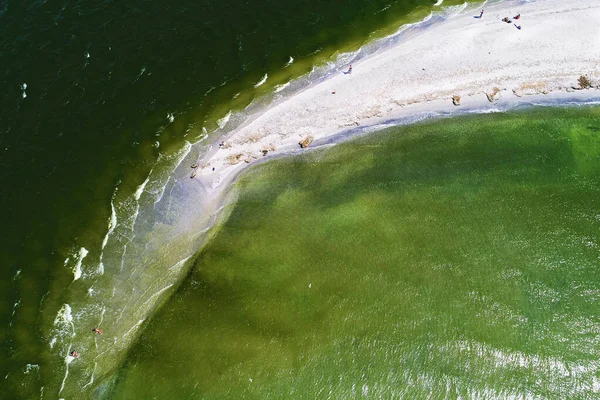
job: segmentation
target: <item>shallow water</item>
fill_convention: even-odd
[[[181,264],[202,241],[182,199],[190,199],[199,192],[181,185],[185,158],[192,159],[203,150],[189,146],[217,127],[217,122],[233,109],[243,109],[259,96],[272,92],[274,86],[317,69],[300,82],[303,86],[326,73],[335,51],[358,48],[373,32],[392,33],[403,22],[421,19],[428,14],[434,0],[356,1],[341,6],[325,1],[306,3],[295,1],[243,2],[180,1],[164,3],[137,1],[37,1],[0,3],[0,62],[4,67],[0,82],[0,187],[0,205],[4,223],[0,243],[2,267],[0,274],[0,356],[1,386],[16,399],[56,395],[64,381],[64,395],[85,395],[115,366],[156,304],[174,288],[188,264]],[[114,329],[105,333],[116,345],[88,336],[93,325],[110,322]],[[81,363],[65,364],[72,345],[82,352]],[[233,114],[225,129],[239,123]]]
[[[230,217],[216,228],[213,240],[195,257],[193,270],[167,304],[151,319],[118,375],[115,388],[105,387],[103,393],[111,398],[299,398],[593,398],[600,392],[598,371],[599,341],[600,173],[600,108],[555,108],[462,117],[393,128],[328,149],[266,163],[248,170],[235,185],[239,195],[229,207]]]

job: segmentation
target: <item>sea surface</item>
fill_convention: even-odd
[[[193,258],[193,268],[180,287],[145,327],[112,386],[104,392],[111,398],[212,399],[495,399],[518,398],[555,399],[590,399],[600,397],[600,271],[600,107],[556,107],[457,117],[391,128],[352,141],[251,167],[239,179],[226,208],[228,217],[215,226],[212,241]]]
[[[403,24],[424,20],[434,9],[440,19],[453,14],[459,1],[445,1],[440,8],[431,0],[381,0],[334,3],[327,1],[142,1],[0,0],[0,206],[3,224],[0,245],[0,397],[13,399],[46,398],[88,398],[93,392],[100,396],[114,384],[114,374],[153,312],[180,284],[209,232],[203,229],[215,220],[218,211],[194,207],[191,200],[204,193],[188,184],[189,166],[205,150],[202,145],[239,125],[247,116],[343,68],[347,64],[400,37]],[[102,325],[104,336],[94,336],[90,329]],[[73,349],[82,355],[77,361],[68,356]],[[373,39],[390,35],[391,39],[372,44]]]

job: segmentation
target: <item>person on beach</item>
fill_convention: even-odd
[[[520,19],[520,13],[516,15],[513,19],[517,20]]]
[[[98,328],[94,328],[92,331],[97,334],[101,335],[103,334],[102,330]]]
[[[511,22],[512,24],[512,19],[511,21],[508,17],[506,17],[502,19],[502,21],[510,24]]]
[[[78,358],[80,354],[74,350],[72,351],[71,351],[70,355],[75,358]]]
[[[351,74],[352,72],[352,65],[350,65],[347,71],[343,73],[346,74]]]
[[[513,25],[519,30],[521,30],[521,26],[516,24]]]
[[[482,18],[484,11],[483,9],[482,9],[479,16],[480,20]]]

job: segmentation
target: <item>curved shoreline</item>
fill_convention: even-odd
[[[429,24],[418,32],[358,61],[351,74],[338,73],[271,107],[228,134],[222,147],[212,146],[199,161],[200,167],[195,179],[210,192],[226,186],[244,167],[263,157],[265,149],[269,155],[285,154],[299,147],[297,142],[310,136],[316,143],[322,143],[357,128],[376,130],[392,121],[427,113],[462,114],[465,108],[487,112],[533,102],[585,101],[599,96],[600,63],[590,56],[600,52],[600,45],[592,40],[600,34],[600,27],[593,22],[600,19],[600,5],[569,1],[547,0],[542,2],[526,3],[503,2],[486,7],[483,19],[474,18],[476,9],[466,9],[460,14],[443,21]],[[595,86],[591,90],[573,91],[580,75],[587,75]],[[522,29],[502,22],[501,17],[522,14],[518,21]],[[460,107],[453,106],[451,99],[455,95],[461,96]],[[487,95],[495,92],[490,102]]]
[[[224,148],[204,142],[195,145],[191,153],[174,167],[173,179],[167,180],[170,199],[141,199],[151,202],[150,212],[158,215],[148,219],[164,232],[149,223],[146,228],[152,235],[139,234],[135,244],[139,246],[138,255],[145,255],[133,271],[114,271],[106,276],[105,291],[118,284],[140,289],[124,304],[117,300],[108,305],[109,310],[121,310],[118,315],[107,311],[106,320],[115,322],[114,335],[120,342],[102,344],[98,356],[98,370],[94,367],[96,382],[102,382],[123,357],[129,345],[139,333],[141,315],[151,315],[153,309],[170,296],[183,274],[191,265],[188,261],[211,238],[205,233],[227,215],[223,208],[236,194],[231,184],[246,167],[264,161],[305,151],[297,145],[301,139],[311,135],[314,140],[309,149],[321,147],[393,125],[415,122],[431,116],[450,116],[479,112],[500,111],[527,104],[553,102],[557,105],[574,101],[583,103],[600,97],[599,89],[567,92],[581,74],[589,74],[596,86],[600,72],[599,62],[586,58],[588,54],[599,54],[599,42],[585,47],[580,37],[593,38],[600,34],[600,27],[589,22],[600,18],[600,4],[574,10],[579,4],[575,1],[546,0],[540,3],[502,3],[486,7],[486,19],[479,21],[472,16],[473,9],[443,21],[430,23],[356,62],[352,75],[335,74],[270,107],[227,135]],[[494,71],[496,58],[476,60],[477,48],[469,45],[485,35],[487,47],[493,47],[495,53],[511,56],[511,38],[521,39],[533,31],[521,51],[536,50],[515,68],[509,62],[502,71]],[[547,31],[555,28],[554,22],[561,24],[566,40],[559,48],[572,47],[571,59],[564,61],[562,53],[546,54],[546,47],[535,49],[545,43]],[[512,11],[523,13],[523,31],[501,22],[499,18]],[[159,255],[161,266],[153,271],[163,276],[155,281],[143,281],[147,266],[155,262],[151,255]],[[501,89],[499,99],[491,104],[484,93],[498,85]],[[197,153],[202,152],[194,179],[189,179],[191,162],[196,160]],[[451,53],[445,46],[454,40],[465,46]],[[455,107],[450,98],[454,93],[462,96],[461,106]],[[587,24],[587,30],[568,31],[573,24]],[[459,50],[461,59],[470,63],[443,63],[456,57]],[[127,257],[134,259],[133,242],[127,250]],[[77,371],[73,371],[68,381],[78,382]],[[541,80],[532,80],[532,73],[541,73]],[[552,15],[550,24],[541,17]],[[427,51],[429,58],[416,57]],[[535,86],[530,84],[542,81],[547,84]],[[160,295],[155,295],[149,287],[156,288]],[[524,98],[511,93],[516,89]],[[469,70],[475,64],[480,70]],[[425,71],[419,65],[426,62]],[[263,156],[262,150],[268,150],[267,156]]]

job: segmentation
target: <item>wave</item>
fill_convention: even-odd
[[[138,201],[145,188],[149,181],[152,170],[151,170],[146,179],[143,183],[139,185],[134,195],[135,200]]]
[[[52,329],[53,333],[53,337],[50,339],[49,343],[51,350],[60,338],[62,340],[75,334],[75,327],[73,323],[73,319],[72,310],[69,304],[65,303],[59,310],[54,320]]]
[[[116,193],[116,188],[111,200],[111,215],[108,221],[108,229],[106,234],[102,242],[101,248],[101,252],[99,262],[98,273],[103,274],[104,270],[103,258],[104,250],[108,242],[109,238],[117,225],[117,216],[114,204],[114,200]]]
[[[167,290],[175,288],[184,271],[189,257],[181,258],[185,253],[189,254],[197,249],[207,231],[201,220],[214,210],[205,210],[202,200],[206,198],[207,189],[189,178],[189,166],[180,166],[194,148],[201,153],[209,148],[203,144],[193,147],[187,140],[184,147],[173,154],[161,153],[156,163],[142,184],[131,194],[119,201],[116,195],[111,202],[111,213],[106,234],[102,240],[99,272],[104,273],[105,265],[108,272],[95,282],[91,301],[97,302],[97,313],[92,321],[110,324],[118,339],[113,343],[96,342],[96,346],[103,350],[94,361],[94,366],[88,365],[88,386],[94,384],[94,377],[100,377],[121,361],[119,357],[135,338],[135,334],[150,314],[160,295],[168,296]],[[287,88],[286,94],[293,95],[306,87],[339,71],[339,67],[367,55],[387,44],[380,41],[377,45],[342,54],[333,61],[313,69],[312,73],[275,87],[276,94]],[[51,348],[76,334],[71,308],[65,303],[54,323],[65,331],[54,336],[51,341]],[[88,251],[83,246],[78,253],[65,260],[66,265],[75,261],[77,268],[73,268],[75,281],[82,276],[81,264]],[[231,122],[232,110],[216,122],[220,130],[237,122],[237,118]],[[68,375],[68,363],[73,359],[64,358],[67,366],[61,389],[63,389]],[[253,86],[258,88],[268,80],[268,73]],[[290,57],[286,67],[294,63],[294,58]],[[195,160],[199,159],[196,153],[188,158]],[[68,382],[69,392],[75,382]],[[209,133],[203,127],[202,132],[206,137]],[[173,114],[169,113],[167,117],[172,122]],[[93,316],[86,311],[87,320]],[[70,302],[79,310],[78,303]]]
[[[144,190],[150,179],[153,170],[151,170],[148,175],[144,182],[141,184],[139,186],[134,194],[135,208],[135,210],[133,216],[131,228],[132,234],[134,231],[135,223],[136,223],[139,213],[140,204],[139,206],[139,200],[144,191]]]
[[[28,374],[32,372],[33,371],[39,372],[40,366],[37,364],[31,364],[27,363],[25,369],[24,374]]]
[[[111,201],[111,216],[108,221],[108,230],[103,240],[102,245],[102,251],[105,248],[108,241],[110,235],[111,235],[115,228],[117,224],[117,217],[114,205],[114,197],[115,195],[113,193],[113,197]]]
[[[219,127],[219,129],[223,129],[229,120],[232,114],[232,113],[231,109],[225,116],[217,121],[217,123]]]
[[[85,247],[81,247],[79,251],[76,255],[76,260],[77,260],[72,270],[74,277],[73,282],[81,278],[82,272],[81,268],[83,259],[87,256],[89,252]],[[65,265],[68,262],[69,258],[65,261]]]
[[[12,281],[16,281],[16,280],[20,275],[22,270],[20,268],[19,271],[18,269],[12,279]]]
[[[283,84],[275,86],[274,91],[274,93],[278,93],[285,89],[285,88],[289,87],[291,83],[289,82]]]
[[[141,305],[144,306],[152,301],[170,288],[174,286],[174,284],[170,284],[165,287],[152,295]]]
[[[268,74],[265,74],[261,80],[254,85],[254,88],[257,88],[262,85],[266,82],[268,78]]]
[[[169,177],[163,186],[159,189],[158,194],[154,202],[154,206],[155,205],[161,201],[164,195],[165,191],[166,188],[170,181],[171,177]]]
[[[184,265],[191,257],[186,257],[171,267],[170,267],[168,271],[174,273],[178,273]]]

